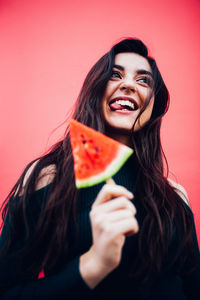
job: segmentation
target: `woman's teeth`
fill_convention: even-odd
[[[117,100],[115,103],[125,106],[127,106],[133,109],[133,111],[135,107],[133,103],[127,100]]]
[[[137,108],[131,101],[127,100],[117,100],[113,102],[110,105],[111,110],[128,110],[132,111],[137,109]]]

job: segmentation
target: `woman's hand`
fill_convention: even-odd
[[[99,282],[118,266],[121,260],[122,249],[127,235],[131,235],[137,233],[139,229],[137,221],[135,217],[136,211],[135,206],[131,203],[130,199],[133,198],[133,194],[123,187],[118,185],[105,184],[97,196],[90,213],[93,239],[93,244],[89,251],[81,256],[80,261],[80,271],[83,278],[90,288],[94,288]]]

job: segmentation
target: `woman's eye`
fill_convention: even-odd
[[[111,78],[121,78],[121,76],[119,72],[115,71],[113,71],[111,75]]]
[[[152,86],[153,83],[151,78],[150,78],[146,76],[140,78],[138,78],[138,81],[148,85],[151,86]]]

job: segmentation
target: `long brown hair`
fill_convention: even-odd
[[[121,52],[132,52],[137,53],[147,59],[153,71],[155,101],[151,119],[143,128],[136,132],[132,131],[132,141],[136,158],[140,166],[136,188],[136,195],[144,211],[144,220],[140,227],[140,233],[138,237],[138,263],[133,268],[134,277],[148,281],[152,274],[158,274],[164,262],[166,254],[170,247],[170,242],[174,235],[174,228],[176,228],[178,239],[176,253],[173,258],[174,263],[184,247],[192,243],[192,220],[183,201],[169,184],[167,178],[168,170],[164,176],[163,160],[166,161],[161,145],[160,134],[161,119],[167,111],[169,104],[169,94],[154,59],[148,56],[147,48],[139,39],[127,38],[118,43],[96,63],[89,72],[78,97],[72,117],[80,122],[101,132],[105,133],[104,123],[101,114],[101,102],[107,82],[111,76],[115,55]],[[8,252],[12,244],[20,235],[19,225],[23,219],[26,241],[24,248],[19,250],[24,256],[33,254],[32,265],[28,267],[32,274],[36,274],[47,265],[49,270],[55,267],[61,257],[66,257],[69,248],[68,239],[76,214],[76,201],[78,197],[78,192],[75,186],[73,162],[69,136],[69,128],[67,127],[64,138],[53,146],[47,153],[40,158],[24,187],[23,194],[17,201],[8,201],[16,192],[18,196],[22,188],[25,174],[35,160],[28,165],[6,199],[2,215],[4,219],[8,210],[10,219],[13,225],[14,230],[3,251],[2,255]],[[51,192],[47,201],[38,216],[35,232],[29,244],[30,229],[31,225],[28,217],[29,195],[34,191],[40,170],[53,163],[56,167],[55,177],[52,183]],[[37,249],[44,249],[38,258]],[[149,103],[145,103],[144,110]]]

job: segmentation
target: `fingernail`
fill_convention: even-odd
[[[132,198],[134,197],[133,193],[129,192],[128,191],[128,195],[131,199]]]

